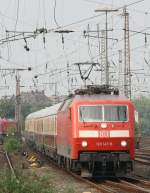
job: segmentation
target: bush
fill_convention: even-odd
[[[14,137],[8,137],[10,138],[5,138],[4,145],[5,152],[6,151],[9,153],[11,153],[19,151],[21,147],[21,142],[17,139]]]

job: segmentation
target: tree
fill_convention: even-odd
[[[7,118],[14,118],[15,116],[15,104],[13,100],[11,99],[1,99],[0,102],[0,117],[2,118],[6,117]]]
[[[141,129],[142,133],[150,133],[150,98],[148,97],[140,96],[142,97],[133,100],[134,103],[138,112],[139,112],[139,114]]]

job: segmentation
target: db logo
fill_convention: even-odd
[[[104,137],[105,138],[110,137],[109,132],[110,131],[99,131],[99,137]]]

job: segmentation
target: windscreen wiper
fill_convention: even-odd
[[[80,115],[81,118],[83,123],[85,124],[85,119],[84,121],[83,115],[81,109],[79,109]]]

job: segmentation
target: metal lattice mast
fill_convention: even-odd
[[[124,91],[123,84],[124,86],[123,79],[123,72],[122,59],[122,50],[119,50],[119,67],[118,80],[118,84],[121,95],[122,93],[123,95]]]
[[[27,70],[30,71],[33,69],[30,67],[26,68],[6,68],[0,69],[0,71],[3,70],[13,72],[17,73],[16,74],[16,94],[15,109],[15,119],[17,123],[17,135],[20,136],[21,136],[21,128],[22,130],[21,125],[21,102],[20,87],[20,78],[19,71],[23,71]]]
[[[99,24],[97,24],[97,33],[98,43],[99,55],[101,55],[101,43],[100,40],[101,42],[100,37],[100,33]],[[100,77],[100,84],[102,84],[102,77]],[[101,66],[101,75],[102,73],[102,64]],[[100,61],[101,63],[101,59],[100,57]]]
[[[101,65],[102,69],[101,74],[101,84],[106,84],[106,32],[107,31],[103,30],[101,32]]]
[[[126,97],[131,98],[131,79],[130,62],[130,47],[129,30],[129,14],[126,9],[126,6],[123,11],[124,21],[124,92],[125,96],[128,96]]]
[[[15,112],[15,119],[17,123],[17,134],[20,135],[21,135],[21,102],[20,87],[20,76],[18,71],[16,71],[16,97]]]
[[[109,85],[109,68],[108,53],[108,30],[109,32],[108,27],[108,13],[113,12],[119,11],[116,9],[99,9],[94,11],[99,12],[105,12],[106,19],[105,20],[105,35],[103,34],[105,38],[104,37],[105,41],[105,72],[104,70],[105,74],[105,84],[108,85]]]
[[[69,67],[69,63],[67,61],[67,78],[68,90],[68,94],[70,94],[70,76]]]

